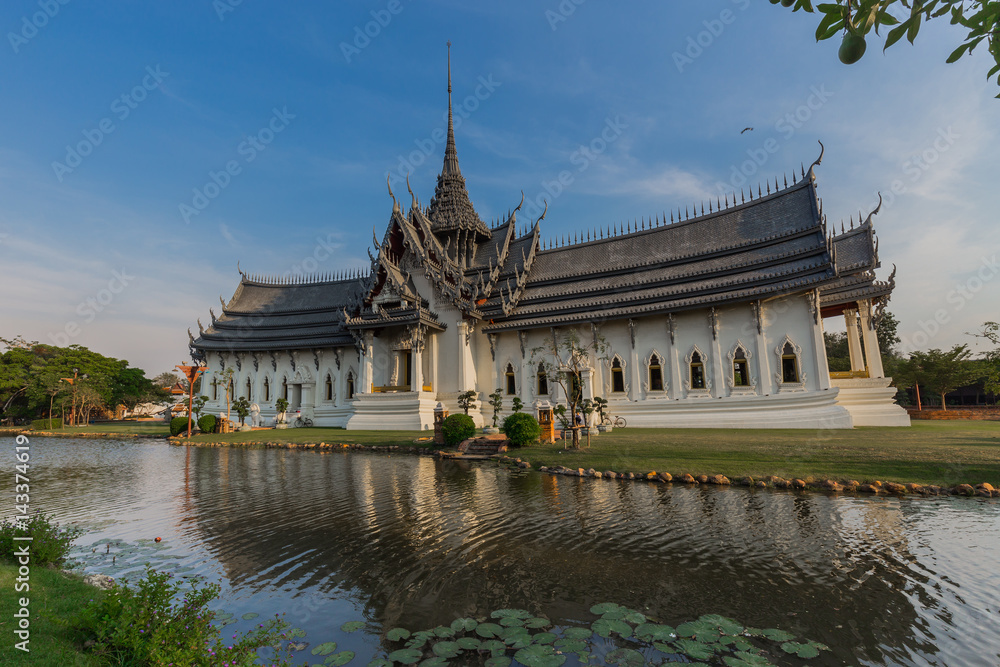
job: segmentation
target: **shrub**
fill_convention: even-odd
[[[188,417],[175,417],[171,419],[169,428],[171,436],[176,436],[184,432],[185,434],[188,426]]]
[[[47,516],[41,513],[37,513],[22,521],[6,520],[0,525],[0,558],[6,561],[17,562],[15,551],[27,546],[31,565],[61,564],[67,558],[73,540],[84,532],[76,528],[61,528]],[[31,541],[15,541],[14,536],[19,537],[31,536]]]
[[[538,422],[532,415],[525,413],[514,413],[505,417],[500,430],[506,435],[512,446],[520,447],[537,441],[541,434],[541,428]]]
[[[212,433],[215,431],[217,420],[215,415],[209,414],[201,416],[198,420],[198,426],[202,433]]]
[[[237,634],[223,642],[219,628],[211,624],[216,614],[207,605],[217,598],[220,590],[219,584],[200,585],[192,581],[190,590],[184,592],[169,574],[155,571],[147,566],[146,577],[130,587],[127,583],[116,583],[104,598],[91,602],[71,624],[86,640],[93,642],[91,651],[112,665],[133,665],[250,666],[256,664],[258,648],[280,645],[287,623],[279,618],[272,619],[241,636]],[[268,664],[277,665],[290,665],[286,659],[278,656]]]
[[[453,447],[465,440],[472,437],[476,434],[476,428],[473,419],[465,414],[454,414],[445,419],[442,425],[442,431],[446,444]]]
[[[60,429],[63,427],[61,418],[59,419],[41,419],[32,421],[31,428],[35,430],[45,430]]]

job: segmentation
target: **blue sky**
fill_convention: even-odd
[[[822,140],[827,153],[816,175],[830,222],[871,211],[881,190],[887,201],[876,221],[885,278],[896,263],[898,285],[890,305],[909,348],[950,347],[987,319],[1000,320],[1000,228],[996,225],[1000,110],[985,51],[952,66],[943,62],[962,35],[946,23],[924,27],[915,47],[902,42],[883,55],[873,43],[861,63],[847,68],[837,61],[837,39],[817,45],[812,36],[817,18],[759,0],[674,2],[392,0],[282,3],[257,0],[180,0],[168,3],[11,0],[0,5],[0,87],[5,95],[0,114],[0,334],[60,344],[78,343],[158,373],[187,358],[187,332],[238,285],[237,260],[246,272],[335,271],[365,266],[374,227],[381,235],[392,209],[385,178],[392,174],[396,194],[406,202],[405,171],[423,204],[430,200],[443,155],[447,41],[451,39],[459,157],[474,202],[484,220],[500,217],[521,198],[550,202],[543,235],[555,237],[689,206],[739,184],[777,178],[815,160]]]

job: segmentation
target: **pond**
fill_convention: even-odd
[[[776,664],[857,665],[996,665],[1000,659],[1000,501],[977,498],[855,498],[778,491],[675,486],[551,476],[499,468],[495,464],[440,461],[425,457],[365,453],[173,447],[161,441],[32,440],[32,506],[88,528],[75,550],[88,571],[135,577],[145,560],[183,576],[200,575],[223,584],[222,608],[238,619],[245,613],[283,613],[313,647],[331,640],[355,652],[358,666],[393,649],[384,639],[384,630],[400,626],[415,630],[450,624],[455,618],[488,616],[491,609],[520,608],[559,624],[589,625],[592,605],[609,601],[627,606],[671,626],[715,613],[758,628],[780,628],[830,647],[810,662],[773,655]],[[348,621],[364,621],[360,631],[345,634],[340,628]],[[298,663],[323,662],[306,650],[296,654]],[[10,498],[12,480],[3,477],[0,492]]]

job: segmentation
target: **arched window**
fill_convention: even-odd
[[[218,400],[218,387],[219,383],[217,378],[213,378],[212,383],[212,400]]]
[[[249,401],[253,402],[252,389],[252,383],[249,375],[246,380],[246,397]]]
[[[611,369],[612,383],[612,393],[625,393],[624,375],[621,360],[617,357],[613,360]]]
[[[538,395],[548,395],[549,391],[547,381],[547,377],[543,365],[539,363],[537,374],[537,385]]]
[[[325,381],[325,400],[329,401],[333,401],[333,384],[331,376],[328,374]]]
[[[282,383],[281,389],[282,393],[281,397],[285,400],[288,400],[288,387],[287,378],[283,378]]]
[[[353,399],[355,391],[355,382],[353,372],[349,372],[347,378],[347,399]]]
[[[506,394],[511,396],[516,395],[516,382],[514,370],[512,364],[508,363],[505,374],[506,380]]]
[[[264,401],[269,403],[270,399],[270,387],[269,380],[266,376],[263,383],[264,397]]]
[[[791,342],[786,342],[782,350],[781,365],[782,363],[782,383],[799,383],[798,360],[793,346]]]
[[[705,381],[704,364],[701,355],[697,350],[692,353],[690,368],[690,382],[692,390],[702,390],[706,388]]]
[[[750,381],[746,353],[742,347],[737,347],[734,354],[733,363],[733,385],[739,387],[745,387],[750,386]]]
[[[649,368],[649,385],[650,391],[663,391],[663,371],[660,359],[657,354],[653,354],[650,359]]]

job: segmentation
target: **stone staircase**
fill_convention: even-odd
[[[507,451],[508,441],[504,435],[500,434],[498,435],[482,435],[463,441],[458,448],[460,453],[466,456],[487,457],[496,455]]]

